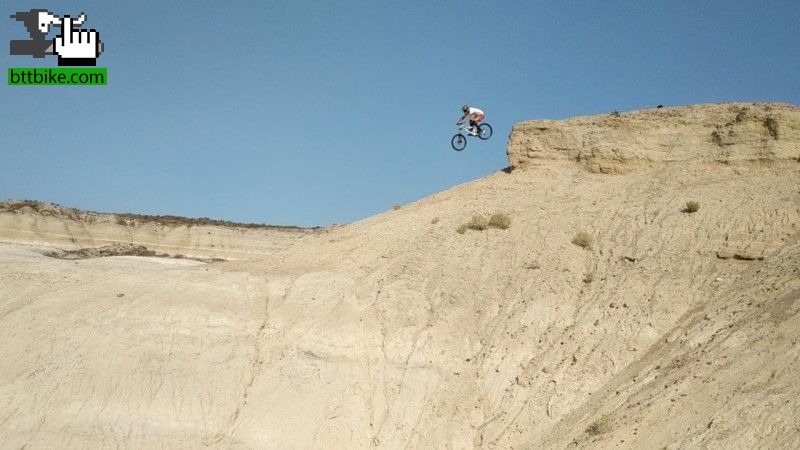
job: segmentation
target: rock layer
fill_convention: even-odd
[[[735,103],[651,109],[622,113],[614,112],[606,115],[581,117],[561,121],[545,120],[525,121],[514,126],[510,135],[507,152],[511,168],[522,168],[544,164],[550,161],[576,161],[587,170],[598,173],[624,173],[638,168],[679,161],[709,161],[725,163],[775,163],[800,160],[800,107],[786,104],[760,104]]]

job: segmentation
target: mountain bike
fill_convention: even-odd
[[[467,141],[467,136],[472,136],[480,138],[482,140],[488,140],[491,136],[493,132],[492,127],[487,123],[481,123],[478,127],[478,133],[476,133],[471,130],[472,126],[467,121],[457,124],[459,132],[452,137],[451,144],[454,150],[461,151],[466,147]]]

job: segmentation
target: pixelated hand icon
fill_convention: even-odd
[[[96,66],[96,61],[103,50],[103,44],[99,38],[99,34],[95,29],[85,30],[76,28],[84,23],[86,19],[85,15],[81,14],[76,20],[67,15],[60,19],[61,23],[61,34],[56,36],[53,40],[53,46],[54,52],[58,57],[58,66]]]

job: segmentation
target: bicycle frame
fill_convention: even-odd
[[[470,135],[473,136],[477,137],[479,133],[471,131],[472,126],[470,125],[468,121],[464,121],[460,123],[457,123],[457,128],[458,130]]]

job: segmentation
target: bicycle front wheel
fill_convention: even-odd
[[[458,151],[462,151],[466,146],[467,142],[465,136],[459,133],[459,134],[454,135],[451,141],[451,144],[454,150]]]
[[[492,127],[487,123],[483,123],[485,124],[480,124],[479,129],[479,138],[483,140],[487,140],[491,137],[493,132]]]

